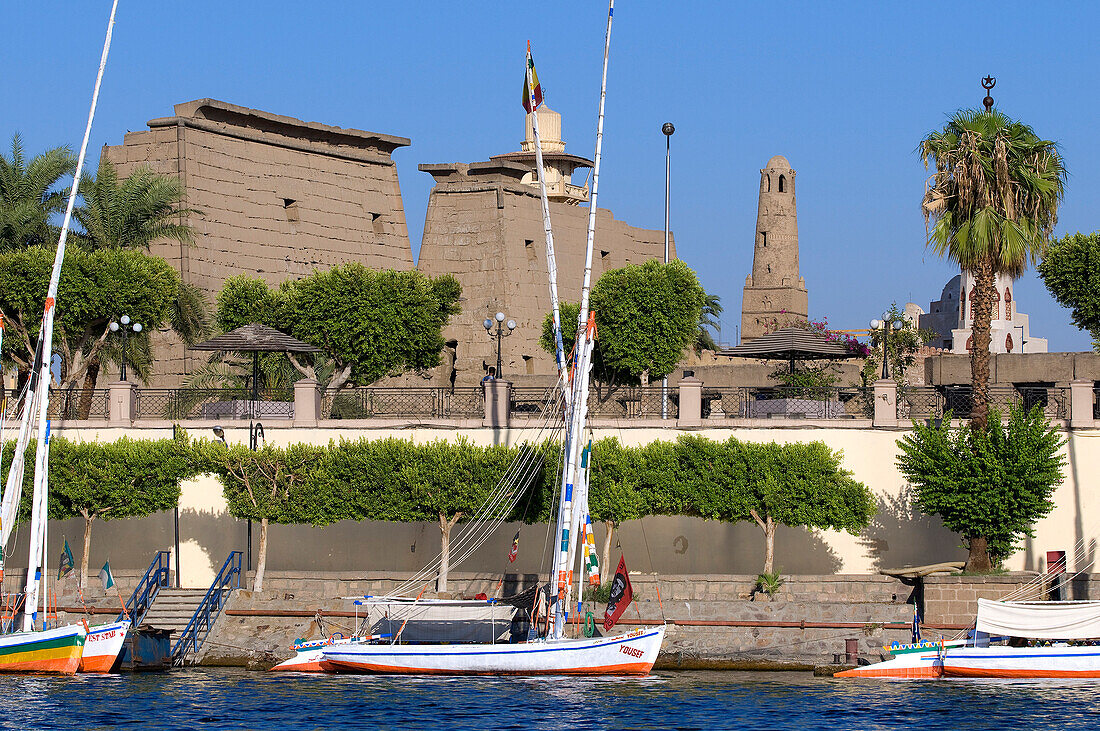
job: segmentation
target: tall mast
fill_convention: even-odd
[[[45,303],[40,345],[42,355],[38,385],[44,396],[38,400],[37,447],[35,458],[34,493],[31,522],[32,530],[28,562],[23,630],[34,630],[34,615],[30,610],[37,606],[42,557],[41,525],[46,519],[45,487],[47,419],[48,396],[51,374],[53,328],[59,281],[66,248],[66,243],[84,164],[97,102],[109,52],[118,0],[114,0],[109,20],[86,126],[56,252]]]
[[[529,112],[531,116],[535,141],[535,151],[537,174],[540,190],[545,237],[549,285],[555,342],[555,355],[560,379],[564,388],[567,384],[568,377],[566,369],[560,317],[555,250],[547,195],[538,116],[537,112],[538,106],[535,91],[533,64],[530,45],[528,40],[525,70],[527,93],[531,108]]]
[[[596,335],[594,319],[588,311],[602,145],[608,62],[613,15],[614,0],[609,0],[595,151],[584,271],[578,320],[572,385],[573,390],[565,443],[566,463],[563,472],[557,527],[560,542],[555,559],[552,579],[556,577],[558,594],[553,616],[554,622],[553,637],[562,637],[570,603],[572,579],[572,562],[575,557],[575,542],[580,532],[573,527],[579,522],[574,519],[574,487],[579,486],[583,490],[583,476],[580,469],[581,449],[583,445],[592,349]]]

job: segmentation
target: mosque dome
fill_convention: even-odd
[[[770,159],[764,169],[791,169],[791,165],[785,156],[781,155],[775,155]],[[542,128],[540,127],[540,133]]]

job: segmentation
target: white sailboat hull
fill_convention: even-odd
[[[85,641],[79,671],[89,673],[109,673],[120,653],[131,623],[127,620],[90,627]]]
[[[1100,678],[1100,646],[1080,646],[1016,647],[999,646],[962,648],[948,651],[943,661],[943,673],[945,677],[1010,678]]]
[[[512,644],[414,645],[369,644],[359,643],[324,648],[324,660],[340,671],[387,674],[506,675],[568,674],[575,675],[645,675],[650,672],[662,645],[665,626],[648,630],[638,630],[619,636],[589,639],[565,639]]]

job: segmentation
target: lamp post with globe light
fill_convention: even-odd
[[[889,378],[888,359],[888,342],[890,330],[900,331],[904,325],[900,319],[884,320],[872,319],[869,324],[871,331],[882,329],[883,345],[883,360],[881,377],[884,381]]]
[[[128,334],[131,330],[135,333],[140,333],[143,329],[143,324],[132,321],[129,315],[122,315],[119,320],[110,322],[109,328],[112,333],[121,333],[122,341],[122,355],[120,369],[120,381],[127,381],[127,363],[126,359]]]
[[[509,318],[505,324],[505,314],[498,311],[495,315],[496,332],[494,334],[492,330],[494,323],[494,318],[486,318],[483,322],[483,326],[486,330],[488,336],[496,338],[497,361],[496,366],[496,378],[502,378],[502,368],[501,339],[511,335],[516,327],[516,322]],[[503,332],[506,325],[508,332]]]

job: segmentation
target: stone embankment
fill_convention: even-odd
[[[977,597],[998,598],[1030,582],[1032,575],[1010,574],[986,577],[958,576],[930,577],[921,589],[889,577],[865,575],[790,576],[774,599],[753,592],[755,577],[742,575],[662,576],[631,574],[637,599],[616,629],[669,623],[659,668],[802,669],[845,662],[853,639],[860,659],[874,661],[883,657],[883,646],[895,641],[909,642],[914,600],[923,602],[926,634],[940,632],[951,635],[973,622]],[[200,664],[265,668],[294,654],[290,647],[296,638],[314,639],[337,632],[350,635],[362,613],[351,600],[356,596],[385,594],[408,576],[389,571],[359,575],[280,572],[267,575],[263,592],[236,590],[197,659]],[[452,596],[507,596],[535,584],[535,575],[496,576],[452,573],[450,585]],[[118,598],[96,599],[92,612],[117,612]],[[1095,582],[1085,579],[1077,584],[1081,599],[1092,594]],[[76,609],[64,595],[61,606]],[[601,617],[602,606],[590,608]],[[429,587],[424,597],[436,597]]]

